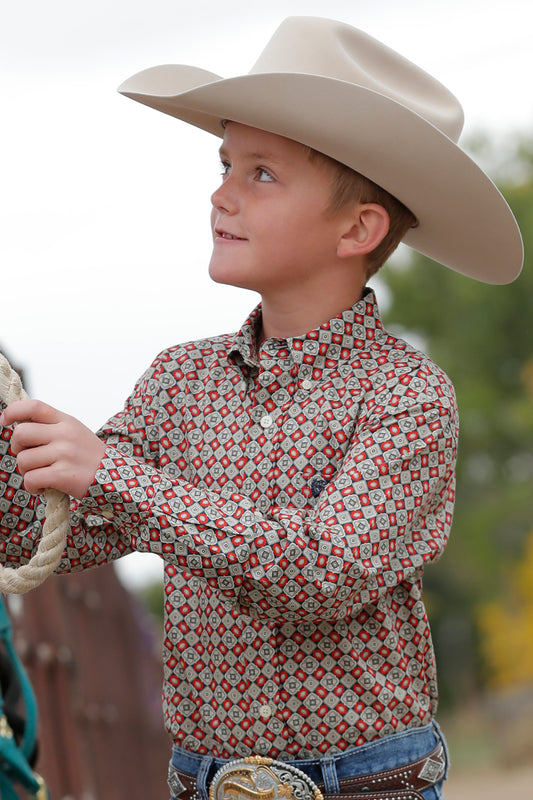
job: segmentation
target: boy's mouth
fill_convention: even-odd
[[[234,241],[244,241],[245,239],[221,229],[215,228],[215,238],[221,238],[225,240]]]

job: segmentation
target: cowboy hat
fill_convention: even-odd
[[[143,70],[126,80],[118,89],[121,94],[222,137],[226,120],[232,120],[298,141],[360,172],[395,196],[414,213],[419,224],[405,236],[405,242],[425,255],[457,271],[487,283],[501,284],[511,282],[521,271],[524,249],[517,223],[502,195],[484,172],[456,144],[463,125],[463,111],[458,101],[444,86],[408,60],[361,31],[340,22],[312,17],[289,17],[279,27],[248,74],[226,79],[196,67],[168,64]]]

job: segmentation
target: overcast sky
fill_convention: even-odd
[[[209,196],[218,183],[218,139],[118,95],[115,87],[138,70],[161,63],[189,63],[226,76],[247,73],[282,18],[295,14],[333,17],[363,29],[428,70],[459,97],[466,113],[465,135],[481,129],[499,138],[515,131],[531,131],[533,124],[531,36],[533,5],[529,0],[473,0],[375,0],[371,3],[354,0],[271,0],[267,3],[160,0],[92,0],[84,4],[67,0],[28,0],[3,7],[0,40],[1,139],[0,254],[2,289],[0,345],[27,374],[27,391],[96,427],[120,407],[139,375],[163,347],[185,340],[238,328],[258,299],[251,293],[211,284],[206,273],[210,250]]]

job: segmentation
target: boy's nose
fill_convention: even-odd
[[[213,193],[211,196],[211,201],[214,208],[228,213],[232,213],[236,210],[237,204],[235,193],[232,189],[230,183],[230,178],[226,178],[221,184]]]

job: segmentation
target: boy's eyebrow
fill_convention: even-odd
[[[246,153],[244,157],[249,160],[265,161],[269,161],[273,163],[278,163],[282,160],[272,152],[267,150],[265,151],[253,151]],[[229,157],[229,154],[222,145],[219,150],[219,157]]]

